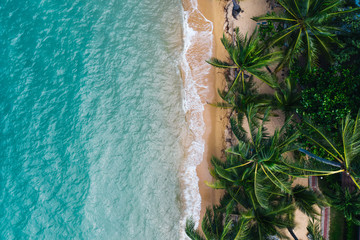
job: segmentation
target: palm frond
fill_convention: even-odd
[[[209,103],[210,106],[216,107],[224,109],[232,109],[233,107],[233,105],[231,105],[228,103],[221,102],[217,102],[215,103]]]
[[[237,68],[237,66],[235,66],[227,62],[219,60],[220,59],[214,58],[210,58],[212,59],[205,61],[208,63],[216,67],[221,68]]]
[[[318,223],[313,220],[309,220],[307,228],[308,234],[307,233],[308,239],[315,240],[325,240],[321,233],[321,229],[319,223]]]
[[[320,196],[305,186],[297,185],[296,186],[292,188],[292,195],[294,199],[295,205],[299,210],[308,216],[312,218],[314,218],[320,214],[315,207],[319,201],[318,200]]]
[[[242,216],[236,225],[235,224],[234,230],[236,233],[234,240],[246,240],[250,239],[248,237],[250,233],[250,225],[249,227],[250,222],[249,219],[247,219],[243,217]]]
[[[359,11],[360,8],[348,9],[340,9],[341,0],[336,0],[332,1],[328,0],[278,0],[278,3],[286,10],[281,14],[274,13],[252,18],[256,21],[261,21],[265,20],[273,23],[277,23],[278,29],[282,29],[273,35],[270,39],[270,47],[284,41],[286,46],[284,57],[277,67],[277,72],[287,64],[291,66],[300,54],[306,58],[306,66],[308,71],[311,71],[313,66],[318,65],[319,54],[324,53],[330,57],[330,48],[332,43],[339,43],[336,38],[336,23],[333,18],[343,15]]]
[[[192,240],[207,240],[202,236],[201,236],[200,232],[195,230],[195,224],[192,219],[186,221],[186,226],[185,231],[188,237]]]

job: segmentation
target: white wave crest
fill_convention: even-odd
[[[186,151],[186,157],[183,163],[182,168],[180,173],[182,186],[182,197],[184,210],[180,224],[181,230],[180,239],[188,239],[184,231],[186,220],[192,218],[196,225],[196,229],[200,220],[201,200],[198,183],[199,179],[197,175],[196,168],[202,161],[205,147],[205,142],[203,138],[205,131],[205,125],[203,115],[205,102],[204,97],[207,92],[207,76],[210,70],[210,65],[204,62],[211,57],[213,45],[213,23],[205,18],[205,16],[197,9],[197,0],[189,0],[184,7],[183,15],[184,17],[183,22],[184,46],[181,65],[183,73],[184,89],[183,107],[187,120],[191,137],[190,143]]]

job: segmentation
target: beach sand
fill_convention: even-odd
[[[221,195],[221,191],[212,189],[205,184],[205,182],[212,182],[213,180],[209,172],[209,168],[211,168],[210,160],[213,155],[220,158],[225,147],[225,138],[224,133],[228,119],[226,117],[226,111],[206,104],[204,112],[204,119],[206,127],[204,138],[206,143],[203,161],[201,163],[197,168],[197,172],[199,179],[199,189],[202,201],[201,204],[201,220],[207,207],[217,203]],[[213,0],[198,0],[198,7],[204,16],[213,23],[213,32],[214,38],[213,53],[213,57],[225,60],[227,52],[223,47],[220,40],[223,34],[223,30],[225,18],[225,14],[224,10],[225,2]],[[212,68],[208,78],[209,86],[209,91],[206,97],[207,102],[211,103],[221,101],[217,93],[217,89],[223,89],[225,85],[223,70]]]
[[[232,34],[235,28],[239,27],[240,32],[244,35],[247,33],[251,34],[258,24],[250,18],[259,16],[271,11],[271,6],[264,0],[250,0],[240,1],[240,6],[243,11],[239,15],[237,20],[232,17],[231,13],[232,5],[232,1],[202,0],[198,0],[198,8],[207,19],[213,22],[214,26],[213,34],[214,40],[213,57],[223,60],[227,60],[227,53],[220,40],[224,31]],[[206,144],[203,162],[197,168],[197,172],[199,179],[199,187],[202,200],[201,207],[201,220],[205,212],[206,207],[216,204],[221,196],[222,192],[218,190],[215,191],[207,186],[205,182],[211,182],[212,178],[208,170],[211,166],[210,162],[211,156],[222,157],[225,146],[225,131],[228,120],[226,116],[226,111],[221,109],[210,106],[205,106],[204,117],[206,127],[206,131],[204,137]],[[210,90],[207,98],[209,102],[213,102],[220,101],[217,93],[217,89],[224,89],[225,81],[223,74],[223,70],[212,68],[209,77],[209,86]],[[300,240],[306,240],[308,217],[297,209],[295,218],[296,226],[294,231]],[[270,122],[266,126],[271,134],[277,128],[282,126],[284,122],[284,116],[278,111],[278,117],[272,117]],[[255,80],[260,93],[273,93],[272,89],[259,80]],[[297,179],[294,184],[308,185],[308,178],[303,179]],[[287,231],[283,233],[291,238]],[[225,13],[225,8],[228,9]]]

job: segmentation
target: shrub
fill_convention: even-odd
[[[311,119],[315,124],[320,126],[335,139],[339,137],[338,129],[342,119],[350,112],[355,117],[360,107],[360,75],[356,75],[351,68],[344,68],[340,66],[336,67],[332,67],[327,70],[317,68],[311,73],[305,73],[299,68],[291,70],[290,75],[291,78],[296,78],[302,89],[301,107],[297,109],[297,113],[302,117]],[[306,145],[313,153],[323,157],[328,157],[323,151],[304,139]]]

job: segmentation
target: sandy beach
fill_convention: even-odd
[[[220,40],[225,30],[231,35],[237,26],[243,35],[252,33],[258,24],[250,18],[261,15],[271,11],[271,6],[264,0],[246,0],[240,2],[240,6],[243,11],[239,15],[237,20],[231,16],[232,5],[231,1],[198,0],[198,8],[207,19],[213,22],[213,32],[214,38],[213,57],[223,60],[227,60],[227,53]],[[211,156],[215,156],[219,158],[223,157],[223,150],[226,148],[225,143],[225,132],[228,121],[225,110],[206,105],[204,113],[204,119],[206,127],[206,131],[204,137],[206,143],[205,148],[204,159],[197,168],[197,172],[199,179],[199,187],[201,198],[201,220],[205,212],[206,207],[216,204],[221,196],[221,191],[212,189],[206,186],[205,182],[211,182],[212,178],[208,170],[211,166],[210,162]],[[210,91],[206,97],[208,102],[213,102],[220,101],[217,93],[217,89],[224,89],[225,81],[222,70],[218,69],[212,68],[208,78]],[[309,218],[297,209],[295,218],[296,226],[294,231],[299,238],[305,240],[307,231],[306,228]],[[272,133],[276,127],[281,127],[284,121],[284,117],[280,113],[278,117],[273,117],[267,125],[269,132]],[[260,93],[270,93],[274,91],[261,81],[255,80]],[[309,181],[307,179],[297,179],[295,183],[307,186]],[[229,8],[229,11],[225,12],[225,8]],[[291,237],[286,230],[285,234]]]
[[[206,127],[204,138],[206,143],[205,146],[204,158],[200,165],[197,168],[197,172],[199,179],[199,189],[202,201],[201,202],[201,220],[207,207],[217,203],[221,194],[220,190],[215,191],[215,190],[208,187],[204,182],[213,182],[212,178],[209,172],[209,168],[211,167],[210,160],[212,156],[220,157],[222,156],[222,152],[225,148],[225,136],[224,134],[227,122],[226,111],[206,104],[204,112],[204,119]],[[207,0],[198,0],[198,7],[205,17],[213,23],[213,32],[214,38],[213,53],[213,57],[225,60],[227,53],[223,47],[220,40],[223,35],[224,24],[225,20],[225,14],[224,10],[225,2],[221,1]],[[223,89],[225,83],[222,69],[212,68],[208,77],[209,83],[209,92],[206,97],[206,101],[212,103],[220,100],[216,89]]]

